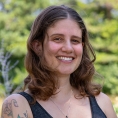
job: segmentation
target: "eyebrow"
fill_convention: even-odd
[[[63,36],[64,38],[64,35],[63,34],[55,33],[57,34],[53,34],[49,37],[52,37],[56,35]],[[72,35],[71,37],[77,38],[82,40],[82,38],[78,36]]]

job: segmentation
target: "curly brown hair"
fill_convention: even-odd
[[[76,22],[77,22],[80,27],[82,31],[82,42],[84,43],[82,59],[80,64],[78,68],[70,75],[70,83],[73,88],[77,89],[79,93],[83,96],[94,95],[94,96],[99,94],[101,90],[101,86],[96,84],[93,84],[92,81],[93,76],[95,73],[94,63],[95,59],[96,59],[95,54],[90,43],[89,42],[88,37],[88,33],[85,25],[82,19],[78,13],[73,9],[63,5],[59,6],[51,6],[42,11],[37,17],[34,22],[31,29],[30,35],[27,42],[27,47],[28,51],[25,60],[25,66],[29,74],[27,78],[24,80],[25,86],[24,84],[25,88],[27,86],[34,98],[37,98],[41,100],[45,100],[47,99],[54,94],[57,89],[56,84],[57,86],[57,82],[55,78],[56,78],[55,71],[48,67],[45,62],[43,54],[36,54],[32,46],[32,42],[37,39],[40,43],[41,42],[43,49],[45,49],[45,47],[43,47],[43,44],[47,30],[49,27],[57,21],[63,19],[67,19],[68,17],[72,19]]]

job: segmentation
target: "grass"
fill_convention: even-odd
[[[109,96],[112,102],[115,112],[116,112],[118,118],[118,96]],[[1,112],[2,104],[4,99],[2,98],[0,98],[0,115],[1,117]]]

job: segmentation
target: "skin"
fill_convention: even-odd
[[[33,118],[31,112],[31,111],[27,102],[26,99],[22,96],[18,94],[15,94],[11,95],[4,100],[2,107],[1,118],[31,118],[32,117]]]
[[[9,116],[13,117],[12,106],[13,104],[14,107],[18,107],[17,101],[14,99],[13,98],[10,102],[6,100],[4,104],[5,108],[4,106],[3,113]]]
[[[117,118],[116,114],[114,110],[111,102],[109,98],[106,94],[102,93],[100,93],[97,97],[96,95],[96,99],[98,104],[103,111],[107,117],[108,118]]]
[[[48,65],[54,69],[55,69],[59,80],[59,89],[57,89],[56,94],[50,97],[52,98],[52,99],[65,114],[69,116],[69,118],[78,118],[78,116],[81,118],[92,118],[90,104],[88,97],[86,97],[81,99],[77,99],[73,96],[78,95],[79,97],[78,91],[71,87],[69,80],[70,74],[76,70],[79,65],[80,64],[83,52],[83,45],[81,37],[82,37],[82,33],[80,28],[79,26],[74,20],[70,19],[63,19],[65,20],[60,20],[55,23],[54,25],[49,28],[48,28],[46,37],[44,41],[44,46],[43,44],[44,49],[42,49],[40,42],[36,41],[33,42],[33,47],[37,55],[39,51],[43,53],[44,53],[45,59],[46,60]],[[33,118],[33,116],[30,108],[27,101],[26,100],[23,96],[16,94],[15,94],[6,98],[3,104],[2,111],[2,118]],[[98,104],[104,113],[106,114],[107,118],[117,118],[114,111],[111,103],[109,99],[105,94],[101,93],[96,97],[96,99]],[[42,106],[52,117],[57,118],[63,118],[65,117],[62,113],[53,102],[49,98],[47,101],[37,100]],[[30,93],[31,92],[27,91],[26,92],[30,94]],[[71,106],[69,110],[69,103],[70,105]],[[71,101],[71,105],[69,102]]]
[[[48,28],[46,37],[44,41],[44,53],[43,51],[46,60],[49,66],[56,70],[59,80],[59,89],[55,92],[59,94],[57,94],[53,96],[52,97],[53,100],[64,113],[67,114],[68,106],[69,103],[68,102],[70,98],[70,93],[71,89],[73,90],[73,94],[76,95],[78,95],[78,91],[71,87],[69,81],[70,74],[76,70],[79,65],[80,64],[83,52],[83,48],[84,44],[83,44],[81,39],[82,35],[81,29],[77,23],[71,19],[63,19],[65,20],[61,20],[55,23],[52,27]],[[82,118],[91,118],[91,112],[89,100],[87,97],[79,100],[72,97],[71,100],[71,109],[69,113],[69,117],[72,118],[78,118],[79,115]],[[108,118],[116,118],[116,116],[110,101],[108,97],[105,94],[101,93],[99,94],[101,95],[96,96],[97,101],[99,105]],[[62,118],[64,117],[62,113],[60,111],[50,100],[45,101],[37,100],[44,108],[50,114],[55,118],[56,118],[59,116]],[[37,43],[34,43],[34,48],[39,51],[40,50],[41,51],[42,49],[40,48],[42,48],[39,42],[35,42]],[[74,59],[70,61],[62,60],[58,57],[73,57]],[[109,107],[106,108],[106,103]]]
[[[53,24],[53,26],[49,27],[47,31],[46,36],[44,40],[44,44],[43,45],[44,49],[42,49],[42,47],[41,43],[36,40],[37,41],[34,41],[32,45],[34,50],[38,55],[40,51],[41,52],[45,54],[44,55],[46,61],[48,65],[49,66],[56,71],[56,73],[59,78],[59,85],[60,87],[63,86],[68,83],[69,86],[69,80],[70,74],[74,72],[78,67],[81,61],[82,56],[83,52],[83,46],[84,44],[82,42],[82,32],[79,26],[74,20],[70,19],[62,19],[64,20],[59,20],[59,21]],[[61,58],[67,58],[71,60],[65,60]],[[71,59],[72,57],[72,61]],[[71,89],[71,86],[70,87]]]
[[[80,64],[83,52],[82,37],[82,32],[78,24],[74,21],[70,19],[63,19],[65,20],[61,20],[55,23],[52,27],[48,28],[47,33],[47,35],[44,41],[44,54],[46,61],[50,67],[56,70],[59,77],[62,76],[64,76],[69,77],[71,73],[75,71],[79,65]],[[63,58],[68,58],[67,60]],[[71,59],[72,57],[72,61]]]

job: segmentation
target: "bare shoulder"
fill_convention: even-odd
[[[96,99],[98,104],[105,114],[106,114],[107,118],[117,118],[116,114],[114,110],[111,102],[109,97],[105,94],[101,92],[100,94],[96,96]]]
[[[0,117],[5,118],[33,118],[32,115],[29,105],[27,101],[24,97],[19,94],[13,94],[9,96],[4,100],[4,101],[2,105],[2,113],[1,111],[2,115],[1,113],[2,116]]]

